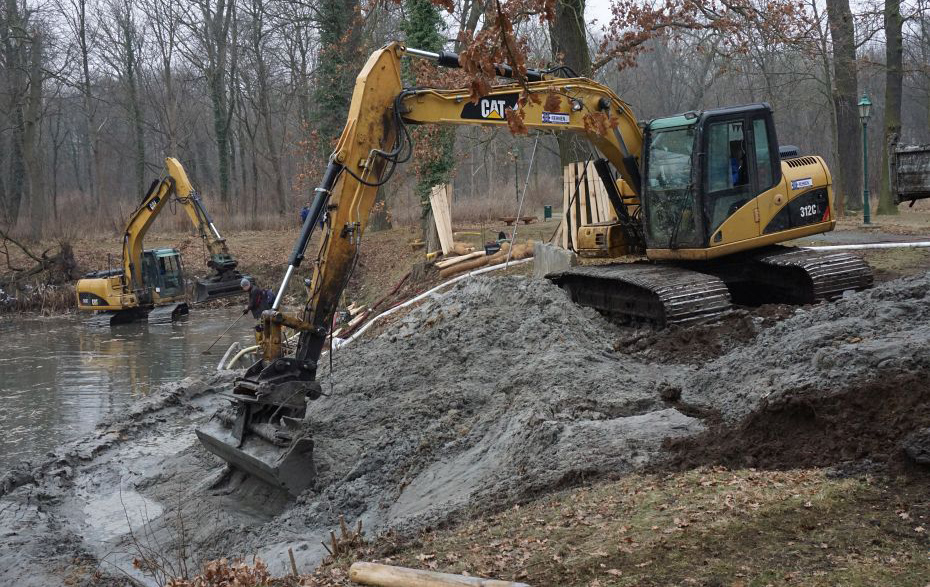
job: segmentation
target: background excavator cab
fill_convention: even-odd
[[[160,299],[182,297],[186,291],[180,252],[175,248],[162,249],[146,250],[143,254],[143,270],[145,282],[154,285],[149,290],[155,298],[153,302]]]

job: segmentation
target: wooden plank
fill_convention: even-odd
[[[436,267],[443,268],[457,264],[466,260],[483,256],[486,254],[484,250],[476,251],[466,254],[441,260],[434,263]]]
[[[589,212],[587,218],[585,218],[585,224],[591,224],[599,221],[599,211],[594,188],[595,186],[592,174],[594,171],[593,167],[587,163],[585,163],[585,183],[588,207]]]
[[[445,201],[445,205],[443,213],[443,220],[445,227],[445,231],[446,247],[442,247],[445,255],[447,247],[450,252],[454,244],[451,217],[452,195],[452,189],[451,184],[444,184],[443,189]]]
[[[349,579],[356,583],[376,587],[530,587],[526,583],[484,579],[477,577],[458,575],[364,562],[355,562],[349,569]]]
[[[569,206],[571,194],[569,188],[571,169],[571,163],[563,169],[563,192],[562,221],[560,225],[563,228],[561,237],[562,241],[562,248],[567,250],[571,247],[569,241],[570,231],[569,224],[571,216]]]
[[[598,201],[598,205],[601,211],[601,222],[607,222],[611,221],[613,216],[610,204],[606,194],[606,189],[603,180],[599,177],[597,177],[596,186],[596,192]]]
[[[612,222],[616,220],[616,212],[615,212],[608,196],[606,185],[601,180],[600,187],[601,198],[605,211],[605,221]]]
[[[587,178],[585,174],[585,165],[579,162],[577,171],[578,177],[582,180],[579,185],[579,195],[578,197],[580,205],[577,227],[590,223],[589,216],[589,196],[588,191]]]
[[[573,198],[570,208],[572,213],[569,224],[571,231],[571,249],[576,250],[578,240],[577,238],[580,209],[580,192],[576,192],[575,185],[578,178],[578,174],[577,163],[572,163],[571,183],[569,187],[570,191],[570,198]]]
[[[611,210],[607,199],[603,180],[597,174],[595,168],[595,192],[598,203],[598,207],[600,212],[600,222],[608,222],[611,218]]]
[[[448,185],[441,185],[431,188],[430,201],[443,254],[447,254],[452,250],[453,242]]]

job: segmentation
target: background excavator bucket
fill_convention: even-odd
[[[238,295],[246,293],[241,286],[241,280],[244,276],[239,275],[222,278],[215,276],[196,280],[194,285],[193,298],[194,303],[200,303],[220,298]],[[251,277],[245,276],[249,280],[252,281]]]

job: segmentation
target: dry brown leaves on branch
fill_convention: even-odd
[[[716,49],[725,54],[745,53],[756,34],[764,35],[771,43],[795,43],[806,39],[813,22],[803,3],[793,0],[661,0],[646,4],[639,0],[612,0],[611,8],[612,16],[609,24],[604,27],[604,36],[592,69],[596,70],[612,61],[621,69],[634,66],[637,58],[645,49],[645,43],[651,39],[662,37],[675,39],[686,31],[709,31],[717,33],[720,41]]]
[[[251,565],[240,559],[227,560],[227,558],[208,562],[204,567],[203,572],[192,579],[171,579],[165,587],[249,587],[261,585],[267,583],[271,577],[265,563],[259,559],[255,559]]]

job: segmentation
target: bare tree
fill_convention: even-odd
[[[888,146],[899,138],[901,127],[901,118],[903,79],[903,22],[900,0],[884,0],[884,26],[886,46],[885,54],[886,62],[885,95],[883,113],[883,137],[881,181],[877,214],[897,214],[898,210],[893,198],[890,187],[889,151]]]
[[[837,213],[841,215],[847,210],[861,210],[860,202],[862,167],[861,155],[862,149],[857,104],[858,87],[855,48],[856,49],[854,23],[848,0],[826,0],[828,17],[833,45],[834,90],[833,98],[836,121],[837,164],[833,170],[836,198]]]
[[[139,34],[136,22],[136,8],[134,0],[108,0],[107,17],[101,24],[101,30],[106,41],[102,51],[103,59],[115,73],[123,86],[125,107],[128,112],[134,150],[134,165],[136,193],[142,194],[145,188],[146,159],[143,112],[138,90],[139,80],[140,59],[143,36]]]

